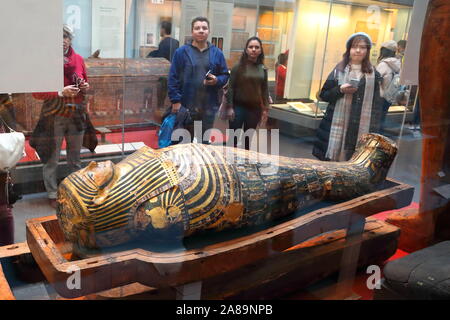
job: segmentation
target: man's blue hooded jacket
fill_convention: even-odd
[[[185,107],[190,108],[195,100],[196,91],[193,82],[194,65],[193,52],[194,49],[190,43],[177,49],[173,57],[169,75],[168,88],[168,92],[169,98],[172,103],[180,102]],[[208,43],[209,47],[209,69],[217,78],[217,83],[213,86],[206,86],[208,97],[208,105],[210,109],[217,110],[219,106],[219,100],[218,91],[228,82],[229,74],[225,59],[222,51],[215,46]]]

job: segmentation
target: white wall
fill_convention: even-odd
[[[63,13],[62,0],[0,0],[0,37],[1,41],[0,60],[0,93],[14,93],[60,91],[63,86],[63,35],[62,28]]]
[[[310,94],[314,71],[318,67],[315,66],[316,56],[316,49],[318,45],[322,48],[325,41],[325,33],[327,24],[329,8],[329,4],[324,2],[312,0],[297,0],[292,37],[290,41],[289,52],[289,58],[286,82],[285,91],[285,97],[293,99],[304,98],[308,98]]]

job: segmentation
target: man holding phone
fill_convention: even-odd
[[[176,50],[173,58],[169,76],[168,86],[169,90],[168,94],[172,104],[172,112],[177,113],[182,106],[189,110],[192,121],[201,121],[202,128],[201,132],[194,132],[194,122],[186,128],[189,131],[191,139],[195,136],[198,142],[208,143],[210,138],[204,136],[205,131],[212,128],[214,123],[215,115],[219,107],[219,97],[218,92],[224,86],[228,80],[228,70],[224,56],[222,51],[207,41],[209,34],[209,22],[207,18],[203,17],[197,17],[191,22],[192,41]]]

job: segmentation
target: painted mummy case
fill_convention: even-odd
[[[144,233],[166,234],[175,230],[182,236],[188,236],[203,230],[220,230],[260,224],[265,221],[285,216],[323,200],[345,200],[372,192],[383,181],[396,154],[397,148],[393,142],[381,135],[369,134],[360,138],[354,156],[347,162],[326,162],[269,155],[235,148],[197,144],[181,144],[157,150],[147,147],[142,148],[115,165],[110,161],[97,163],[92,161],[87,167],[68,176],[60,185],[58,192],[57,216],[66,238],[81,247],[88,248],[109,247],[127,242]]]

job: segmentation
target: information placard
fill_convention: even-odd
[[[102,58],[124,58],[124,47],[125,33],[124,29],[125,25],[125,0],[92,0],[92,50],[100,49],[101,51]]]
[[[210,1],[209,14],[211,26],[210,39],[217,47],[223,51],[225,57],[229,59],[230,52],[231,40],[232,16],[234,4],[232,3],[225,3],[214,1]]]

